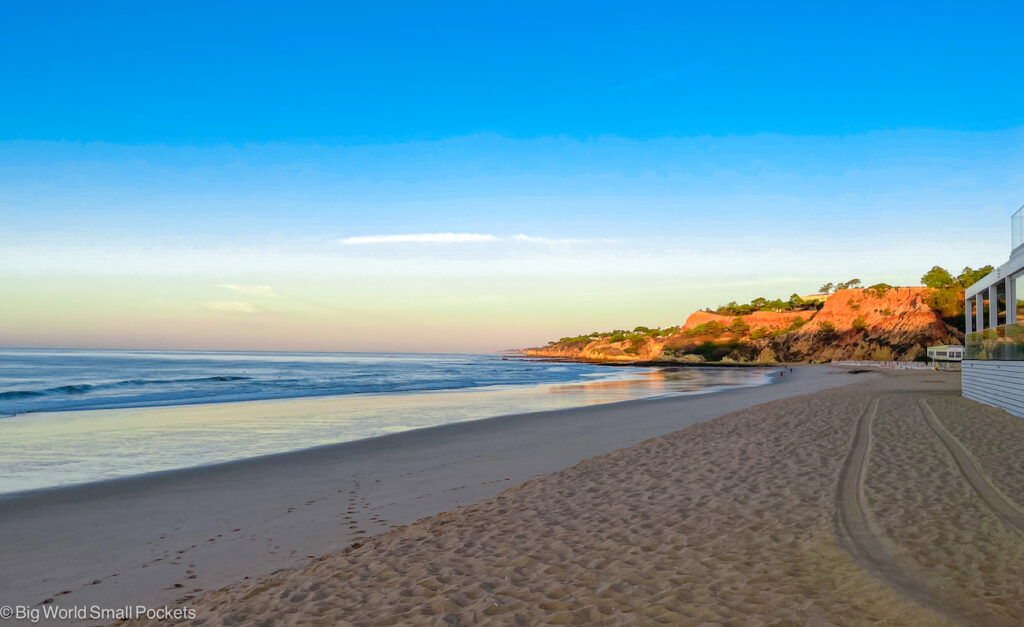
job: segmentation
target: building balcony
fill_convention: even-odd
[[[1012,245],[1011,250],[1015,251],[1023,245],[1024,245],[1024,206],[1023,206],[1015,212],[1011,218],[1011,239]]]
[[[1024,361],[1024,324],[1009,324],[983,330],[983,331],[967,334],[965,339],[966,359],[975,360]]]

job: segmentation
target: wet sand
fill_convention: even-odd
[[[43,491],[0,500],[0,602],[16,605],[82,606],[96,604],[106,608],[139,604],[155,607],[237,582],[255,581],[283,568],[288,571],[321,564],[317,556],[340,550],[385,532],[414,533],[420,527],[402,527],[420,519],[489,498],[509,488],[609,452],[753,405],[851,383],[874,375],[850,375],[834,368],[797,368],[795,373],[767,386],[694,396],[620,403],[504,417],[419,430],[362,441],[206,467]],[[502,525],[517,525],[527,512],[504,513]],[[628,493],[646,489],[640,484],[622,486]],[[590,501],[575,500],[565,506],[582,507]]]
[[[844,387],[760,404],[589,459],[465,506],[372,536],[299,566],[183,599],[204,625],[275,624],[769,624],[1024,625],[1024,531],[1021,527],[1023,421],[960,397],[957,373],[890,372]]]

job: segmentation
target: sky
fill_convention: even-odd
[[[812,293],[824,282],[846,280],[912,285],[935,263],[951,269],[1001,263],[1009,255],[1009,217],[1024,201],[1024,42],[1017,33],[1024,9],[1015,4],[889,3],[296,3],[64,3],[0,2],[0,233],[0,346],[290,350],[489,352],[600,330],[680,324],[692,310],[734,301]]]

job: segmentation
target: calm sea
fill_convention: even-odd
[[[286,353],[0,349],[0,494],[214,463],[372,437],[413,429],[508,414],[679,394],[691,394],[768,383],[769,369],[688,368],[672,370],[610,367],[587,364],[546,362],[489,355],[326,353]]]

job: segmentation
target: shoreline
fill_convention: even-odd
[[[14,422],[0,422],[0,435],[8,433],[8,441],[0,446],[0,458],[5,450],[12,456],[0,466],[0,500],[34,492],[237,462],[345,443],[351,443],[437,426],[523,414],[667,397],[700,395],[775,384],[774,368],[743,377],[733,372],[722,378],[713,378],[694,390],[657,385],[663,376],[661,368],[635,373],[608,370],[571,382],[493,385],[466,388],[298,397],[105,409],[85,409],[14,416]],[[152,436],[136,443],[140,448],[123,448],[109,461],[90,453],[78,454],[72,446],[60,460],[65,463],[105,464],[108,472],[78,475],[56,469],[48,482],[32,481],[28,469],[37,468],[29,450],[54,460],[45,441],[67,435],[87,452],[105,441],[79,437],[78,433],[118,429],[108,434],[127,439],[140,430]],[[190,428],[221,431],[215,439],[204,435],[194,440],[195,455],[172,455],[172,443],[187,444]],[[249,447],[229,455],[222,444],[234,438],[244,437]],[[317,423],[324,421],[343,426],[317,436]],[[18,452],[19,433],[27,433],[30,447]],[[117,423],[129,420],[128,431],[121,431]],[[80,424],[78,428],[61,427],[63,423]],[[136,463],[131,457],[133,450],[139,452]],[[44,474],[48,469],[40,464],[37,471]],[[25,470],[12,460],[23,460]],[[54,424],[57,430],[47,430],[47,424]],[[275,435],[255,437],[264,431]]]
[[[583,380],[601,364],[580,364],[573,376],[552,378],[538,372],[525,378],[513,368],[513,376],[484,376],[482,381],[467,370],[452,373],[462,376],[438,384],[437,378],[422,378],[424,371],[415,368],[425,362],[448,370],[469,367],[478,372],[481,367],[492,370],[495,364],[529,361],[511,359],[500,353],[376,353],[253,351],[176,351],[185,361],[186,378],[165,372],[177,362],[165,357],[176,352],[155,350],[125,351],[113,349],[79,350],[17,349],[1,349],[11,351],[14,359],[22,359],[28,372],[35,372],[37,379],[5,379],[1,387],[10,388],[0,393],[0,418],[69,411],[136,409],[243,402],[465,391],[512,386],[526,387],[556,383],[570,383]],[[410,381],[393,381],[383,386],[348,385],[342,380],[334,380],[326,387],[315,377],[337,372],[323,365],[333,362],[343,368],[361,367],[367,357],[382,367],[393,363],[413,374]],[[98,358],[108,360],[86,371],[81,363],[71,363],[75,376],[65,376],[49,382],[43,368],[64,365],[43,363],[47,356],[71,357],[79,360]],[[257,388],[224,391],[220,389],[163,389],[163,385],[206,383],[211,381],[252,382]],[[292,362],[300,368],[297,372],[278,371],[277,378],[265,369]],[[276,387],[283,374],[299,383],[304,376],[306,385]],[[96,377],[95,372],[107,368],[114,370],[113,378]],[[234,361],[213,368],[214,360],[233,356]],[[109,394],[125,386],[133,389],[126,394]],[[124,364],[137,357],[141,364]],[[365,379],[364,372],[357,372],[356,379]],[[401,370],[390,370],[389,375],[401,374]],[[251,374],[247,370],[255,366],[257,370]],[[149,374],[138,375],[139,369]]]
[[[11,413],[0,412],[0,419],[31,414],[42,415],[65,412],[106,411],[111,410],[185,407],[201,405],[217,405],[235,403],[268,402],[296,400],[309,400],[339,398],[357,398],[379,396],[393,396],[419,394],[456,393],[508,388],[526,388],[543,385],[580,383],[587,379],[576,379],[566,381],[476,385],[430,389],[412,389],[388,391],[350,392],[343,393],[331,392],[300,393],[296,394],[288,393],[276,396],[259,396],[260,393],[189,398],[187,397],[163,400],[142,401],[78,406],[70,408],[35,409]],[[587,365],[603,365],[599,361]]]
[[[254,403],[301,400],[383,397],[422,394],[462,393],[506,389],[525,389],[547,385],[571,385],[592,382],[596,379],[581,378],[567,381],[483,385],[432,389],[418,389],[364,392],[291,394],[276,396],[251,396],[243,395],[216,397],[183,398],[142,402],[134,401],[119,403],[88,405],[72,408],[36,409],[10,413],[0,412],[0,419],[30,415],[43,415],[66,412],[77,412],[184,407],[241,403]],[[647,361],[643,362],[619,362],[580,360],[568,358],[524,358],[520,361],[551,363],[576,363],[596,366],[657,368],[670,371],[675,369],[726,368],[750,369],[754,368],[777,369],[830,364],[795,363],[791,364],[733,363],[712,362],[705,364],[688,364],[677,362]]]
[[[512,415],[441,425],[361,440],[200,467],[20,493],[0,501],[0,535],[10,540],[0,549],[0,560],[23,565],[18,573],[4,572],[0,585],[18,603],[34,604],[51,597],[63,604],[163,603],[247,577],[300,565],[312,556],[338,550],[359,539],[491,496],[504,489],[602,454],[749,406],[860,381],[875,375],[852,375],[838,368],[797,368],[792,376],[769,384],[708,394],[638,400]],[[76,529],[67,529],[67,520],[76,520]]]
[[[609,401],[596,404],[562,408],[500,414],[461,422],[454,422],[414,428],[399,432],[382,434],[361,439],[323,444],[286,451],[265,454],[194,466],[183,467],[86,482],[51,486],[33,489],[0,493],[0,516],[5,501],[31,501],[33,497],[63,491],[87,490],[92,488],[105,493],[107,485],[137,481],[145,484],[163,477],[193,472],[202,474],[207,471],[239,465],[259,465],[265,462],[272,463],[282,458],[293,456],[300,457],[318,452],[331,453],[336,447],[340,453],[342,447],[354,447],[384,439],[406,435],[414,439],[425,432],[481,422],[512,419],[540,414],[582,411],[597,407],[615,406],[663,401],[767,387],[779,384],[780,380],[772,378],[766,383],[754,385],[726,386],[717,386],[693,392],[656,395],[644,398]],[[241,401],[228,401],[224,402],[255,403],[294,400],[292,397]],[[465,392],[465,389],[408,392],[408,394],[442,394],[448,392]],[[173,407],[195,407],[209,403],[180,404]],[[322,397],[295,397],[303,400],[307,398],[344,398],[344,396],[326,396]],[[74,411],[94,411],[90,408]],[[381,396],[392,395],[380,392]],[[483,391],[482,387],[472,391]],[[404,391],[393,394],[407,394]]]

